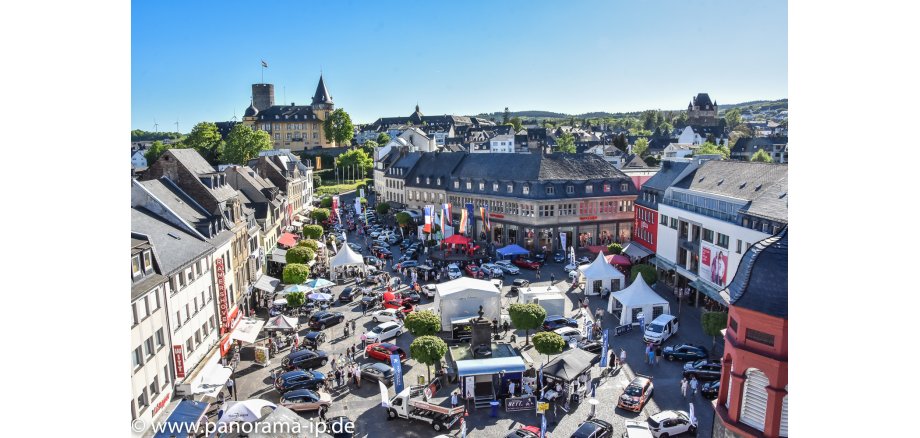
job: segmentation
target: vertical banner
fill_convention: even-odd
[[[331,210],[332,214],[331,216],[334,220],[337,216],[337,213],[339,201],[339,197],[337,196],[333,196],[332,199],[332,208]]]
[[[467,215],[467,219],[468,223],[467,224],[468,235],[475,238],[475,232],[473,228],[474,210],[474,205],[471,203],[467,203],[466,206]]]
[[[355,212],[358,217],[362,217],[362,212],[360,198],[356,198],[354,208],[355,208]]]
[[[602,345],[600,367],[604,368],[608,366],[608,338],[609,334],[608,333],[608,328],[603,331],[602,341]]]
[[[442,236],[447,237],[446,232],[445,217],[447,217],[447,221],[450,221],[449,215],[447,214],[447,210],[446,206],[449,204],[443,204],[441,207],[441,211],[439,217],[440,220],[439,223],[441,230]]]
[[[184,378],[185,376],[183,345],[174,345],[173,348],[174,358],[176,369],[176,378]]]
[[[315,170],[322,170],[322,164],[321,157],[317,156],[315,159],[316,163]]]
[[[540,438],[545,438],[547,426],[546,419],[546,414],[544,413],[541,417],[541,419]]]
[[[475,397],[475,393],[474,391],[475,387],[475,383],[474,376],[466,376],[464,385],[465,391],[465,398],[471,399]]]
[[[460,221],[459,228],[458,232],[462,235],[466,233],[467,228],[466,226],[468,221],[467,220],[467,210],[465,209],[461,209],[461,216]]]
[[[360,190],[360,196],[361,198],[365,198],[365,190],[366,189],[362,188]]]
[[[380,391],[381,402],[381,406],[386,407],[388,407],[388,390],[384,383],[382,381],[378,381],[378,383]]]
[[[567,249],[567,233],[563,232],[559,232],[559,236],[561,244],[561,248],[564,250]]]
[[[215,271],[217,279],[219,302],[219,310],[221,325],[221,335],[223,335],[229,326],[228,315],[229,306],[226,286],[225,283],[225,271],[224,260],[221,256],[215,259]]]
[[[400,358],[398,354],[394,354],[390,356],[391,360],[391,365],[394,370],[394,389],[398,395],[404,388],[403,375],[401,367],[401,363]]]

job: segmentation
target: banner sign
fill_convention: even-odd
[[[560,232],[559,235],[560,240],[562,249],[566,249],[567,247],[566,242],[567,244],[567,234],[564,232]]]
[[[506,399],[505,406],[506,412],[513,412],[518,411],[531,410],[536,407],[536,401],[535,397],[511,397]]]
[[[215,261],[218,287],[219,301],[219,312],[222,330],[221,334],[229,327],[228,314],[228,301],[227,290],[225,286],[225,267],[223,258],[217,258]]]
[[[537,405],[537,412],[542,414],[543,413],[549,408],[549,403],[547,402],[538,402]]]
[[[380,392],[381,402],[381,406],[386,407],[388,407],[388,390],[384,383],[382,381],[378,381],[379,388]]]
[[[403,391],[404,385],[400,358],[398,354],[394,354],[390,356],[391,360],[391,365],[394,370],[394,387],[397,394]]]
[[[601,359],[600,363],[600,367],[603,368],[608,366],[608,329],[603,330],[602,342]]]
[[[472,399],[475,395],[474,391],[475,383],[474,376],[467,376],[465,379],[465,392],[466,398]]]
[[[712,283],[718,286],[725,286],[727,278],[728,264],[728,251],[724,249],[713,246],[705,242],[701,242],[701,251],[699,271],[699,277]]]
[[[627,324],[625,325],[621,325],[616,327],[614,336],[619,336],[624,334],[630,332],[632,328],[632,324]]]
[[[360,196],[361,198],[365,198],[365,190],[366,189],[362,188],[360,190]]]
[[[466,203],[467,219],[468,223],[467,224],[467,229],[470,236],[474,235],[474,231],[472,227],[473,226],[474,210],[474,205],[471,203]]]
[[[185,376],[184,360],[183,349],[183,345],[174,345],[173,347],[174,359],[176,367],[176,374],[177,378],[184,378]]]

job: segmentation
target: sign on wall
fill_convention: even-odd
[[[218,287],[219,303],[219,313],[221,324],[222,332],[228,328],[228,307],[229,306],[226,286],[225,285],[225,267],[223,258],[217,258],[215,262]]]
[[[699,277],[719,286],[725,286],[727,280],[728,262],[728,250],[715,246],[706,242],[701,242],[701,251],[699,273]]]
[[[184,378],[185,376],[183,345],[174,345],[173,348],[174,358],[176,369],[176,374],[177,378]]]

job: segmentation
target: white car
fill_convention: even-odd
[[[382,342],[389,339],[394,338],[402,334],[403,329],[403,325],[393,321],[380,324],[372,329],[372,330],[362,335],[361,339],[367,341],[367,343],[373,343]]]
[[[427,284],[422,287],[422,289],[423,293],[430,299],[434,298],[434,297],[436,293],[436,285],[432,284]]]
[[[462,273],[457,264],[451,264],[449,265],[448,266],[448,275],[450,280],[453,280],[462,277]]]
[[[504,277],[504,272],[501,267],[495,264],[491,263],[486,263],[481,266],[481,268],[486,275],[492,275],[498,277]]]
[[[571,270],[568,275],[570,279],[570,281],[574,282],[575,281],[579,278],[580,272],[577,270]]]
[[[520,269],[512,264],[510,261],[504,260],[496,261],[495,265],[501,268],[505,273],[513,275],[517,275],[520,273]]]
[[[563,337],[563,338],[567,345],[569,342],[573,340],[576,342],[580,341],[583,337],[581,331],[575,328],[571,327],[563,327],[553,331]]]
[[[381,322],[398,321],[396,310],[392,309],[382,309],[384,310],[379,310],[372,313],[372,320],[375,322]]]
[[[648,426],[651,432],[654,437],[671,437],[686,433],[694,434],[697,428],[697,419],[685,411],[669,410],[660,412],[648,418]]]
[[[375,239],[378,238],[381,233],[382,232],[377,231],[373,231],[372,233],[371,231],[370,237]]]
[[[653,437],[648,425],[639,421],[631,420],[625,420],[625,424],[626,432],[621,436],[624,438],[649,438]]]
[[[565,272],[569,272],[574,271],[578,269],[578,265],[577,265],[573,263],[570,263],[564,266],[564,268]]]

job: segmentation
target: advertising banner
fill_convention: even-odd
[[[229,325],[228,316],[228,299],[227,290],[225,284],[225,267],[223,258],[217,258],[215,261],[218,287],[219,305],[219,314],[222,328],[221,333],[225,331]]]
[[[511,397],[506,399],[505,406],[506,412],[513,412],[518,411],[531,410],[535,409],[536,405],[536,401],[535,397]]]
[[[269,355],[268,348],[263,346],[254,346],[255,359],[255,363],[262,366],[267,366],[270,364],[269,359]]]
[[[567,248],[566,242],[567,244],[567,234],[564,232],[560,232],[559,235],[562,250]]]
[[[176,374],[177,378],[184,378],[185,376],[183,345],[174,345],[173,347],[174,359],[176,367]]]
[[[401,363],[400,358],[398,354],[392,354],[391,357],[391,366],[394,371],[394,387],[397,394],[403,391],[404,387],[403,375],[401,367]]]
[[[714,246],[704,241],[701,244],[701,251],[699,271],[699,277],[718,286],[725,286],[727,281],[728,261],[728,250]]]
[[[475,387],[475,381],[474,376],[466,376],[465,381],[465,397],[469,399],[473,399],[475,395],[474,391]]]
[[[608,367],[608,335],[609,337],[608,328],[603,331],[602,341],[602,345],[600,367],[603,368]]]
[[[468,235],[471,236],[475,235],[473,227],[474,211],[474,205],[471,203],[466,203],[466,208],[467,216],[466,214],[467,222],[466,227],[468,231]]]

